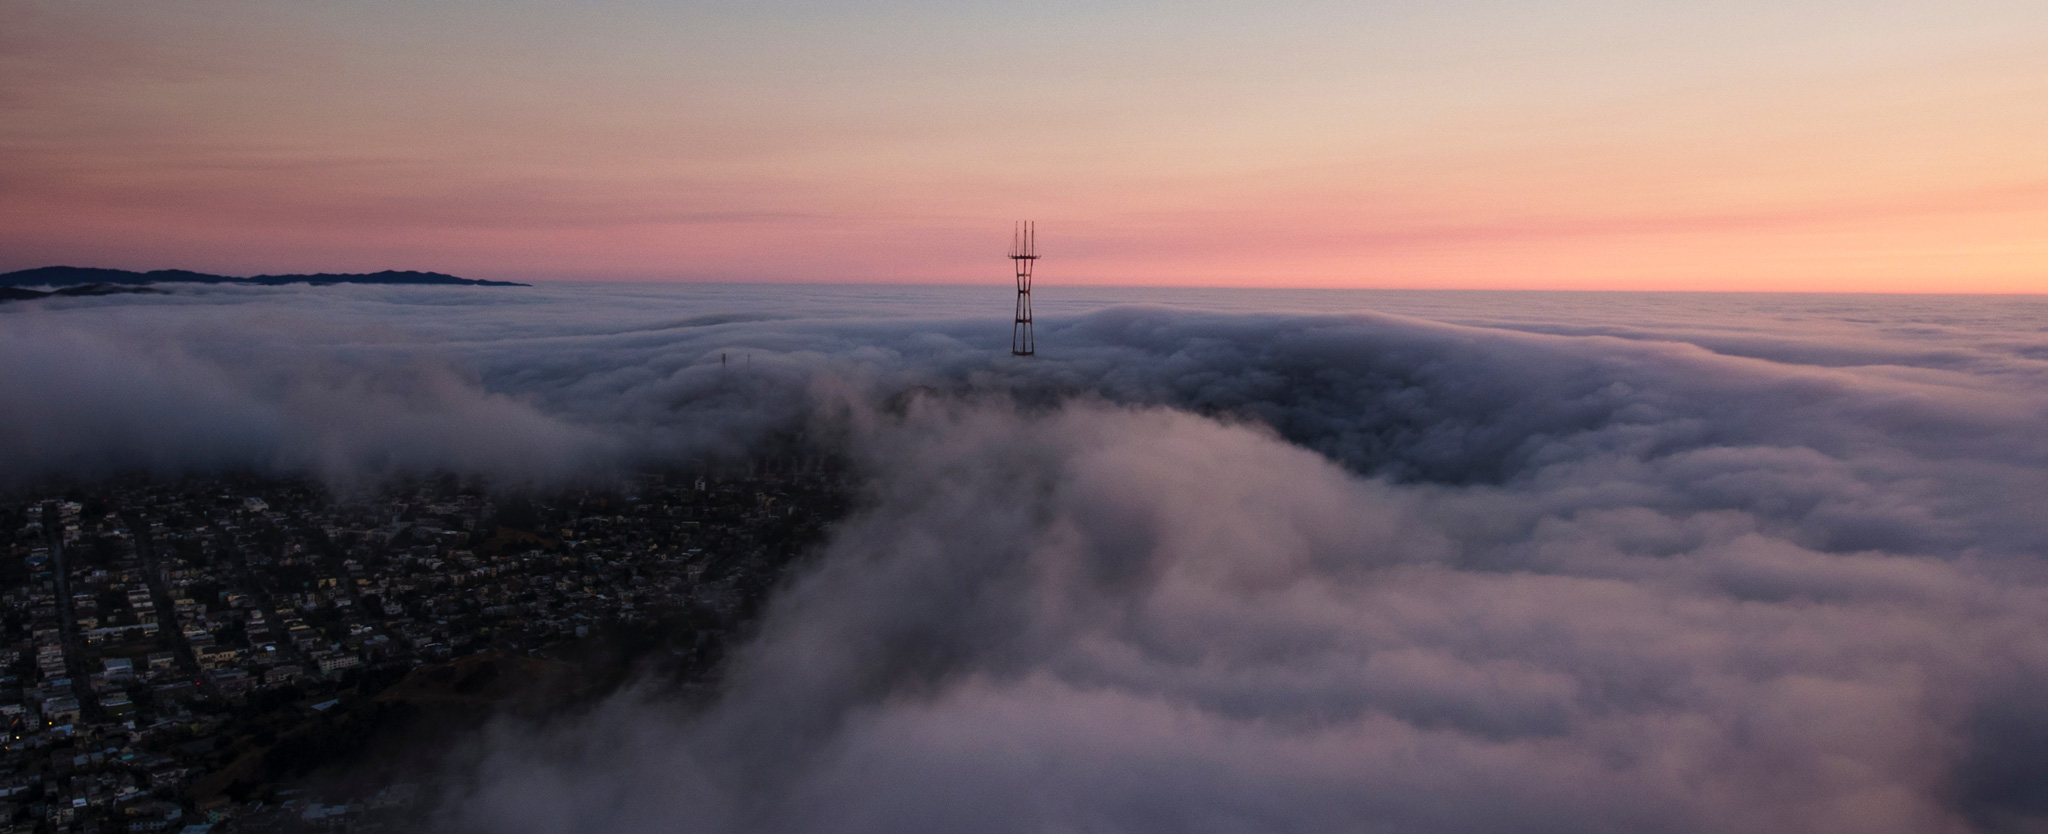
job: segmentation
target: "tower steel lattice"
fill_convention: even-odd
[[[1031,221],[1019,221],[1013,231],[1013,240],[1010,256],[1015,266],[1017,294],[1016,318],[1013,327],[1012,354],[1018,356],[1029,356],[1035,354],[1031,300],[1032,270],[1037,256],[1035,250],[1035,223]]]

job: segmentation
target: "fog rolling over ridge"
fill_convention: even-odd
[[[513,832],[980,831],[2030,832],[2048,824],[2048,481],[2048,349],[2039,299],[1099,292],[1040,303],[1040,357],[1007,357],[1004,290],[548,286],[483,294],[453,288],[228,288],[20,303],[0,312],[0,463],[17,482],[56,473],[236,466],[312,472],[339,484],[444,468],[516,482],[560,483],[733,449],[791,429],[842,444],[863,478],[862,500],[809,570],[775,601],[715,706],[688,716],[647,688],[546,728],[504,726],[478,747],[476,770],[434,823],[438,830]]]

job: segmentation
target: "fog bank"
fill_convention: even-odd
[[[1719,300],[1686,310],[1612,307],[1549,315],[1470,296],[1431,316],[1121,305],[1040,317],[1042,356],[1020,361],[1001,353],[1006,328],[941,299],[903,316],[851,315],[798,294],[561,290],[527,296],[352,288],[342,292],[245,291],[44,303],[0,313],[1,382],[0,457],[18,479],[61,472],[249,466],[349,481],[440,469],[546,484],[744,449],[768,436],[797,431],[852,458],[864,497],[808,572],[776,600],[714,707],[687,717],[647,688],[551,729],[504,726],[478,749],[479,770],[436,822],[440,829],[525,832],[608,831],[2006,831],[2048,826],[2048,577],[2038,496],[2048,493],[2048,339],[1979,308],[1828,302],[1791,316]]]

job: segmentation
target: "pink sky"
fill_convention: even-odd
[[[958,4],[445,2],[0,2],[0,269],[63,264],[253,273],[418,268],[484,278],[949,282],[1008,282],[1005,248],[1013,218],[1040,222],[1043,282],[1191,285],[2044,292],[2048,278],[2048,5],[2030,2],[1555,2],[1184,4]]]

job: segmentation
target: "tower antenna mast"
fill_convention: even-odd
[[[1017,294],[1016,317],[1013,327],[1012,354],[1018,356],[1029,356],[1035,353],[1031,299],[1032,270],[1037,256],[1035,250],[1035,221],[1020,221],[1015,225],[1010,256],[1015,266]]]

